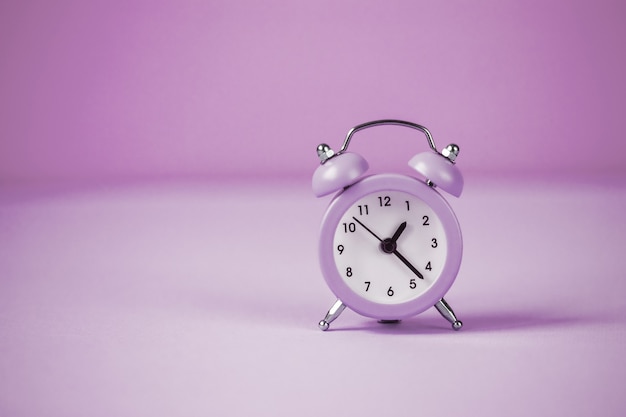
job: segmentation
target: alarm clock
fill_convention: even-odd
[[[337,299],[317,326],[324,331],[347,307],[361,315],[376,319],[382,323],[396,322],[418,314],[434,306],[456,331],[463,325],[447,302],[443,298],[455,280],[461,264],[462,252],[462,236],[457,218],[442,192],[458,197],[462,194],[464,179],[456,164],[459,147],[452,143],[439,152],[428,129],[418,124],[401,120],[377,120],[358,125],[350,129],[339,152],[335,152],[326,144],[320,144],[316,150],[321,163],[314,173],[312,181],[313,192],[318,198],[336,192],[322,219],[318,250],[321,270],[326,283]],[[397,125],[421,131],[426,137],[430,150],[416,155],[407,163],[419,174],[415,177],[394,173],[388,173],[365,176],[369,164],[361,155],[346,151],[355,132],[381,125]]]

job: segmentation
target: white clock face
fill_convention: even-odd
[[[334,260],[339,274],[350,289],[365,299],[382,304],[396,304],[406,302],[420,296],[437,280],[446,262],[447,248],[446,235],[441,221],[431,207],[414,195],[399,191],[381,191],[364,196],[353,204],[344,214],[340,220],[334,235]]]

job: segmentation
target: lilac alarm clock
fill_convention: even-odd
[[[462,256],[462,238],[459,224],[451,207],[437,190],[441,190],[457,197],[461,195],[464,179],[454,162],[460,150],[454,143],[438,153],[430,131],[421,125],[399,120],[378,120],[356,126],[349,131],[341,149],[336,153],[326,144],[319,145],[317,149],[321,164],[314,173],[312,184],[315,195],[319,197],[338,192],[331,202],[322,220],[319,253],[321,269],[327,284],[338,299],[318,325],[325,331],[347,306],[359,314],[377,319],[383,323],[394,322],[420,313],[433,306],[458,330],[463,326],[443,297],[453,283],[459,270]],[[396,174],[364,175],[369,166],[363,157],[346,150],[355,132],[379,125],[396,125],[417,129],[425,134],[431,150],[414,156],[408,164],[419,173],[419,178]]]

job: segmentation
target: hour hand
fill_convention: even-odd
[[[394,253],[397,248],[397,241],[400,236],[405,229],[407,225],[406,221],[401,223],[397,230],[391,238],[384,239],[381,243],[381,249],[386,253]]]
[[[404,222],[402,222],[394,234],[391,239],[390,242],[395,244],[398,239],[405,229],[406,229],[407,223],[405,220]]]

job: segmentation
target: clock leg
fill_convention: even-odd
[[[459,320],[458,320],[454,312],[448,303],[442,298],[440,301],[435,304],[436,308],[443,317],[451,323],[454,330],[460,330],[464,324]]]
[[[337,300],[330,309],[323,320],[320,321],[318,325],[322,331],[326,331],[329,327],[330,323],[332,323],[343,311],[346,307],[341,300],[337,299]]]

